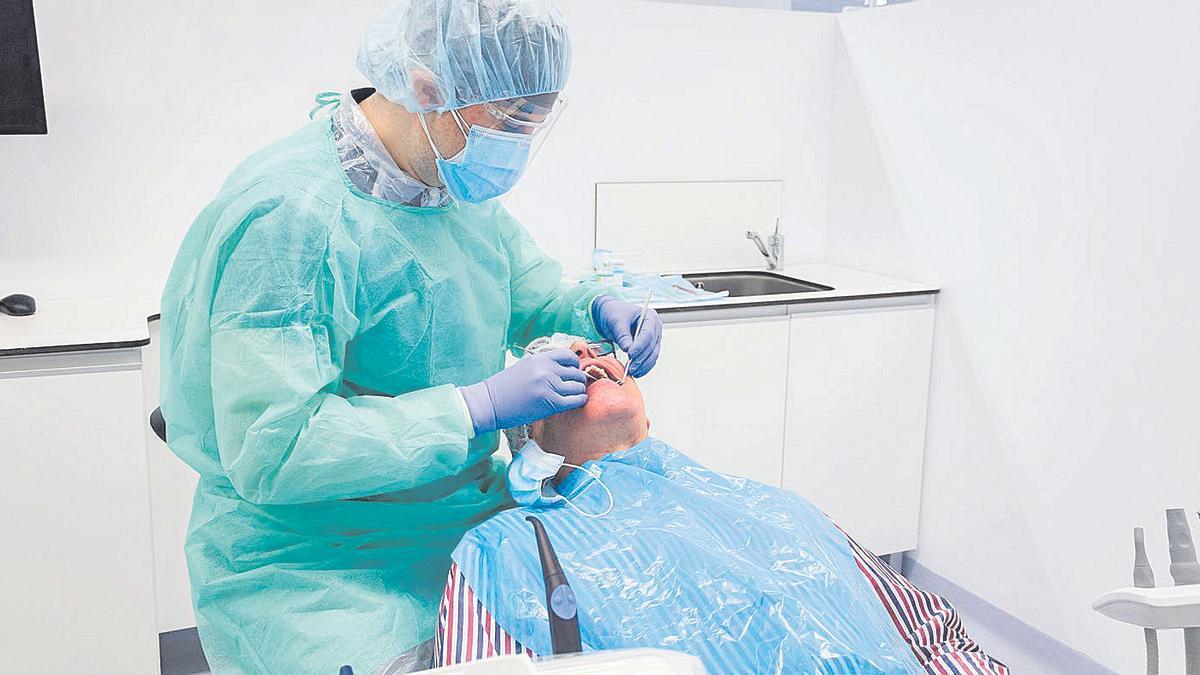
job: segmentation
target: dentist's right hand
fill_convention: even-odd
[[[477,435],[526,424],[568,410],[582,406],[587,402],[586,377],[580,368],[579,357],[568,349],[556,349],[525,356],[511,366],[479,383],[458,388],[465,402]]]

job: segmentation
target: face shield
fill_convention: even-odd
[[[490,129],[505,133],[532,136],[533,140],[529,159],[530,163],[537,155],[553,127],[567,106],[567,99],[559,94],[553,93],[530,97],[520,97],[494,102],[485,102],[481,107],[490,120],[486,125]]]
[[[549,131],[565,106],[565,100],[554,93],[529,97],[520,97],[480,104],[481,119],[469,123],[458,110],[451,110],[450,114],[465,142],[461,150],[451,158],[444,155],[435,142],[424,114],[418,115],[418,120],[435,155],[440,179],[452,196],[466,202],[480,202],[503,195],[513,187],[538,153]]]

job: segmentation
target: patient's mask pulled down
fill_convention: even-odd
[[[585,517],[598,518],[608,514],[613,508],[613,494],[600,479],[600,470],[595,467],[583,467],[565,462],[565,458],[561,455],[545,452],[534,440],[529,440],[518,451],[509,466],[507,474],[510,493],[518,505],[526,507],[544,508],[564,503]],[[564,465],[583,471],[591,477],[591,481],[601,486],[609,496],[609,507],[601,514],[590,514],[580,509],[548,483]]]

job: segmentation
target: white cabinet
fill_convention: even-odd
[[[639,381],[645,397],[651,434],[669,443],[711,469],[780,486],[787,380],[788,320],[785,316],[725,321],[674,323],[665,325],[660,360],[652,372]]]
[[[192,502],[198,475],[172,452],[146,425],[145,429],[148,447],[157,603],[157,632],[167,632],[196,626],[184,549]],[[160,404],[159,385],[159,321],[149,323],[151,343],[142,349],[146,416]]]
[[[813,307],[813,311],[795,313],[791,319],[786,437],[783,470],[783,486],[801,494],[835,519],[845,530],[878,555],[916,548],[920,501],[926,414],[934,318],[933,296],[895,299],[892,306],[840,309]]]
[[[136,349],[0,358],[0,412],[5,430],[0,438],[0,586],[0,658],[4,672],[70,673],[157,673],[159,668],[155,608],[152,542],[140,355]]]

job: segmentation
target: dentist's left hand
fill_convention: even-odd
[[[620,300],[612,296],[602,295],[593,302],[592,311],[596,326],[601,335],[614,342],[629,355],[630,362],[628,373],[634,377],[640,377],[650,371],[655,364],[659,355],[663,326],[661,319],[653,309],[648,309],[640,330],[635,339],[632,333],[636,329],[641,312],[641,307]]]
[[[511,366],[479,383],[458,388],[465,401],[476,435],[519,426],[571,409],[583,406],[587,401],[587,379],[581,369],[578,356],[567,349],[556,349],[525,356]]]

